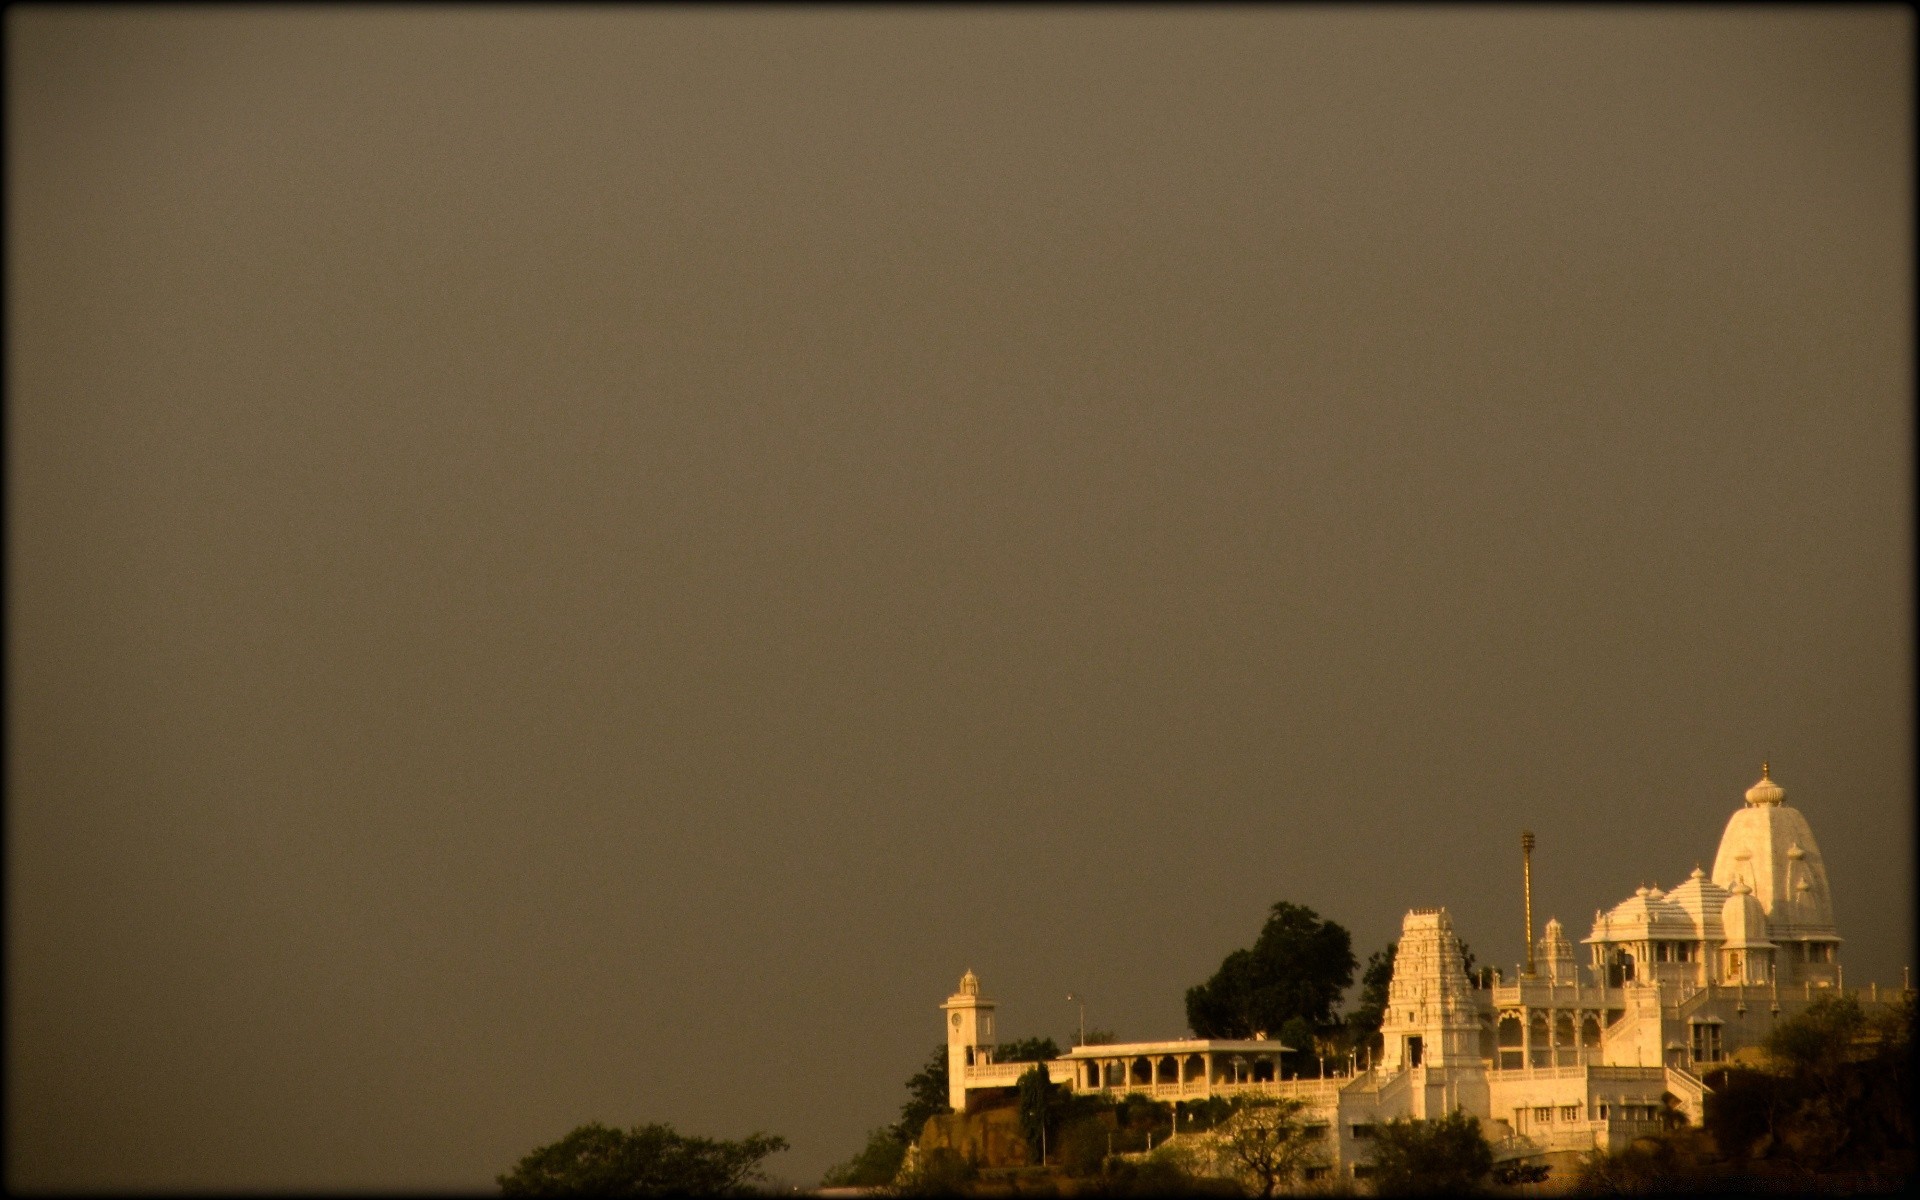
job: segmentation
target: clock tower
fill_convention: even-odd
[[[969,1067],[986,1065],[992,1061],[994,1030],[994,1002],[982,996],[977,976],[969,969],[961,978],[958,990],[941,1006],[945,1019],[948,1055],[949,1105],[956,1112],[964,1112],[966,1104],[965,1074]]]

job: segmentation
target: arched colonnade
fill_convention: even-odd
[[[1201,1096],[1255,1084],[1278,1082],[1280,1075],[1280,1050],[1269,1052],[1225,1052],[1201,1051],[1185,1053],[1135,1054],[1089,1057],[1077,1063],[1077,1089],[1082,1091],[1141,1092],[1157,1096]]]

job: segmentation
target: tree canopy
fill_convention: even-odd
[[[1390,941],[1385,948],[1370,954],[1360,978],[1360,990],[1353,1009],[1347,1014],[1345,1021],[1350,1039],[1354,1047],[1367,1046],[1377,1051],[1379,1047],[1378,1032],[1382,1025],[1387,1004],[1397,941]]]
[[[1871,1014],[1852,997],[1823,997],[1798,1014],[1780,1023],[1767,1038],[1768,1070],[1729,1068],[1709,1073],[1705,1124],[1722,1151],[1747,1164],[1765,1160],[1819,1173],[1847,1170],[1910,1171],[1914,1155],[1911,1039],[1914,1014],[1912,998]]]
[[[943,1043],[935,1045],[923,1066],[906,1080],[907,1099],[901,1106],[899,1119],[895,1123],[870,1131],[866,1145],[846,1161],[830,1168],[823,1180],[823,1186],[884,1186],[892,1181],[901,1168],[908,1148],[919,1136],[929,1118],[950,1111],[948,1047]]]
[[[1380,1195],[1459,1195],[1473,1193],[1492,1168],[1492,1151],[1483,1135],[1477,1118],[1458,1109],[1440,1118],[1424,1121],[1396,1118],[1376,1127],[1372,1152],[1374,1187]]]
[[[1041,1063],[1037,1062],[1019,1077],[1016,1084],[1018,1122],[1021,1134],[1028,1144],[1034,1162],[1043,1162],[1045,1157],[1045,1140],[1055,1121],[1054,1085],[1050,1080],[1047,1068]]]
[[[1235,1173],[1258,1190],[1261,1198],[1271,1197],[1276,1188],[1293,1182],[1303,1169],[1317,1159],[1314,1133],[1305,1120],[1306,1102],[1295,1098],[1283,1098],[1267,1103],[1241,1105],[1222,1127],[1223,1150]]]
[[[1061,1051],[1054,1039],[1050,1037],[1021,1039],[996,1046],[993,1053],[994,1061],[1003,1063],[1048,1061],[1061,1057]]]
[[[1253,947],[1230,952],[1212,977],[1186,992],[1187,1024],[1198,1037],[1247,1038],[1259,1033],[1276,1033],[1293,1017],[1317,1029],[1332,1024],[1334,1007],[1351,981],[1356,966],[1349,931],[1331,920],[1322,920],[1313,909],[1282,901],[1274,905]]]
[[[907,1144],[899,1138],[897,1127],[884,1126],[869,1131],[866,1145],[850,1159],[827,1169],[820,1184],[824,1187],[855,1187],[872,1188],[885,1187],[893,1183],[905,1159]]]
[[[896,1129],[898,1139],[904,1144],[916,1140],[929,1117],[950,1111],[948,1051],[944,1043],[935,1046],[924,1067],[905,1082],[910,1097],[902,1106]]]
[[[763,1179],[759,1164],[769,1155],[789,1148],[786,1139],[758,1132],[736,1142],[679,1134],[668,1124],[650,1124],[623,1131],[598,1123],[580,1126],[555,1143],[534,1150],[497,1181],[504,1195],[529,1197],[575,1195],[608,1196],[721,1195],[737,1193]]]

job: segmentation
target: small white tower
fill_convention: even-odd
[[[969,968],[961,978],[958,990],[940,1007],[944,1013],[948,1053],[949,1105],[956,1112],[964,1111],[966,1103],[965,1073],[968,1067],[991,1063],[994,1043],[994,1002],[980,995],[980,985],[977,977]]]
[[[1554,984],[1577,983],[1575,950],[1572,943],[1565,937],[1563,927],[1557,919],[1549,917],[1539,947],[1539,957],[1548,980]]]
[[[1773,976],[1773,957],[1776,946],[1768,937],[1768,921],[1761,904],[1743,880],[1736,879],[1722,910],[1722,924],[1726,937],[1721,950],[1722,981],[1729,984],[1758,984],[1768,982]]]

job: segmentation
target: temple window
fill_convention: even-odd
[[[1718,1024],[1700,1023],[1692,1026],[1692,1057],[1697,1062],[1719,1062],[1722,1055],[1721,1028]]]

